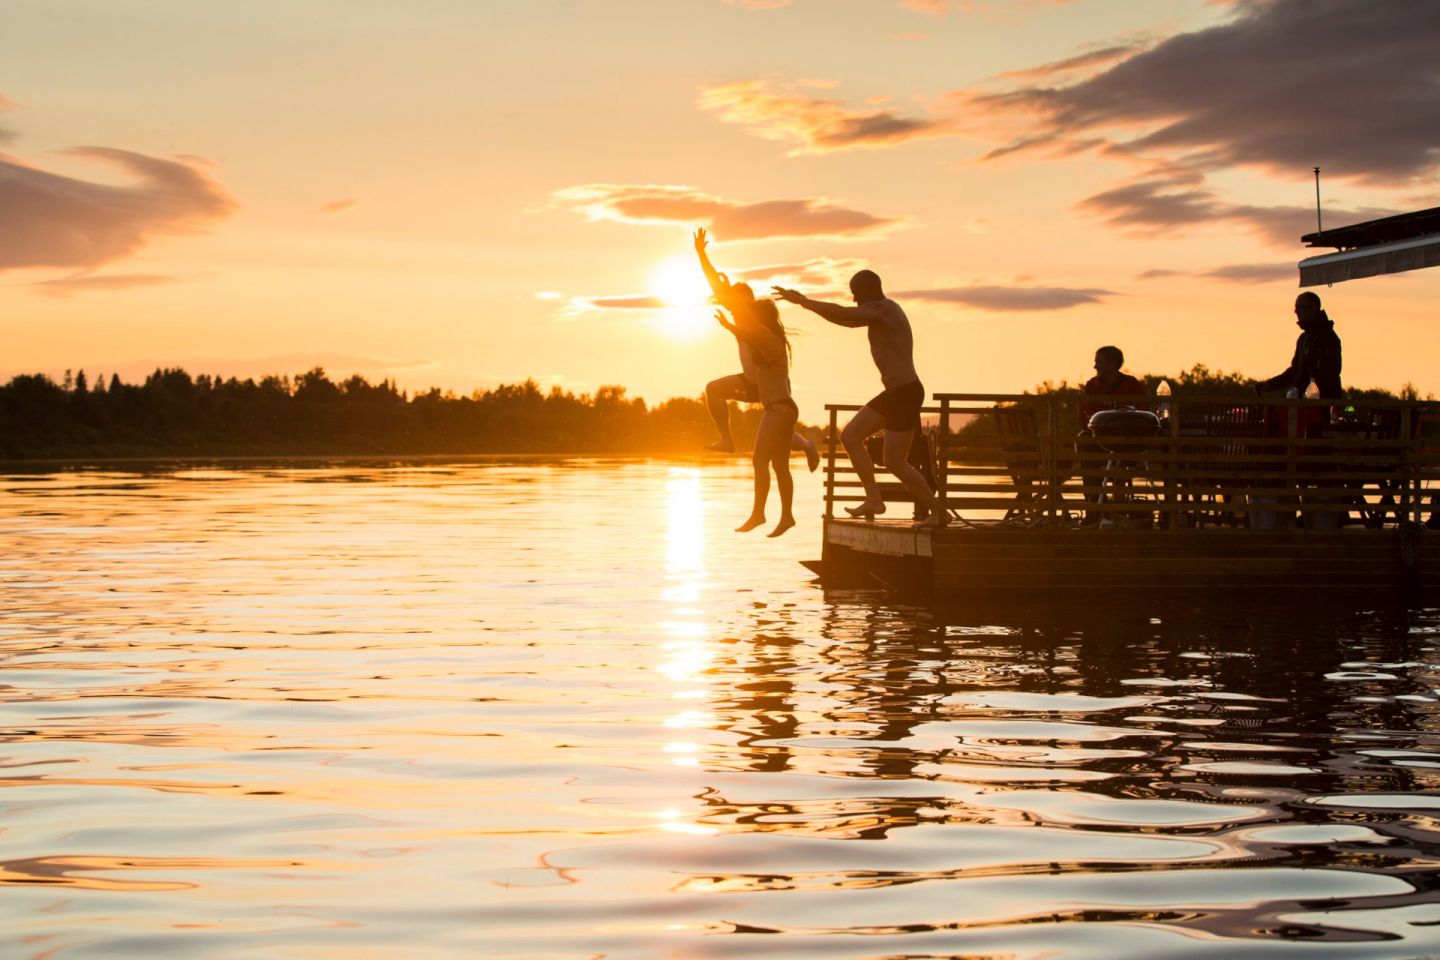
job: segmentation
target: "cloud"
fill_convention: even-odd
[[[751,285],[757,297],[766,296],[770,285],[804,287],[814,292],[844,290],[850,276],[864,265],[857,259],[816,258],[797,263],[764,265],[725,271],[731,282],[744,282]],[[572,297],[559,315],[563,318],[571,318],[590,311],[662,310],[675,306],[660,297],[648,294],[601,295]]]
[[[360,202],[355,198],[342,198],[328,201],[320,205],[319,210],[323,213],[333,214],[343,212],[356,206]]]
[[[999,74],[996,79],[1018,81],[1050,78],[1090,70],[1129,56],[1135,53],[1139,46],[1137,42],[1128,44],[1112,45],[1057,61]]]
[[[1192,227],[1217,226],[1229,229],[1239,228],[1276,247],[1293,248],[1302,234],[1315,230],[1314,208],[1299,205],[1267,207],[1226,202],[1212,191],[1198,174],[1174,170],[1164,175],[1133,181],[1085,198],[1076,205],[1079,210],[1099,217],[1112,226],[1147,236],[1183,232]],[[1373,208],[1347,210],[1330,208],[1325,217],[1334,225],[1361,221],[1388,215],[1393,211]]]
[[[664,299],[653,295],[625,295],[621,296],[595,297],[580,298],[584,304],[596,309],[610,310],[647,309],[645,310],[663,309],[668,305]]]
[[[1082,305],[1099,303],[1117,294],[1113,291],[1096,288],[1039,287],[984,285],[905,291],[893,294],[897,300],[919,300],[931,302],[961,304],[989,312],[1034,312],[1063,310]]]
[[[559,190],[554,196],[557,202],[579,211],[592,220],[609,220],[634,224],[668,224],[705,225],[714,230],[717,240],[730,241],[782,238],[846,238],[877,233],[904,225],[903,219],[879,216],[839,205],[827,199],[776,200],[747,203],[721,198],[684,186],[591,184]]]
[[[1136,276],[1137,281],[1179,277],[1194,277],[1217,280],[1223,282],[1243,284],[1260,284],[1287,281],[1294,283],[1298,280],[1298,270],[1293,262],[1266,264],[1235,264],[1216,267],[1208,270],[1193,271],[1183,271],[1168,269],[1153,269],[1144,271]]]
[[[854,259],[815,258],[800,263],[769,265],[733,270],[729,272],[730,279],[753,284],[766,284],[805,288],[846,289],[850,277],[865,266],[861,261]]]
[[[1018,122],[1020,129],[990,156],[1104,141],[1134,154],[1167,157],[1201,170],[1248,167],[1292,178],[1318,164],[1329,173],[1371,185],[1393,187],[1433,176],[1440,161],[1440,76],[1434,52],[1440,48],[1440,4],[1395,0],[1238,0],[1232,21],[1172,37],[1135,52],[1102,72],[1068,85],[1031,84],[1000,92],[961,92],[958,107],[989,122]],[[1065,62],[1031,69],[1037,78]]]
[[[175,282],[175,277],[156,274],[112,274],[106,275],[77,274],[32,284],[39,292],[56,297],[68,297],[78,293],[105,291],[115,291],[157,286]]]
[[[855,109],[835,100],[819,98],[792,91],[776,92],[764,81],[750,80],[702,87],[698,102],[700,107],[717,113],[722,121],[743,126],[752,134],[765,139],[799,144],[788,155],[818,154],[856,148],[884,148],[911,141],[949,135],[952,131],[947,121],[906,117],[889,110]]]
[[[237,206],[226,190],[203,169],[203,162],[195,158],[161,159],[114,148],[86,147],[67,151],[69,155],[110,164],[130,175],[136,181],[130,186],[112,186],[51,173],[9,157],[0,157],[0,206],[6,220],[0,235],[0,270],[27,267],[75,267],[89,269],[130,256],[155,235],[190,233],[205,224],[230,214]]]
[[[773,10],[787,6],[794,0],[724,0],[725,4],[737,6],[751,10]]]

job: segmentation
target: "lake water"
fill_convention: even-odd
[[[864,592],[825,593],[796,561],[819,556],[819,481],[798,479],[799,527],[777,541],[730,532],[749,509],[747,464],[608,460],[481,460],[455,463],[201,466],[0,474],[0,829],[0,956],[32,958],[167,957],[804,958],[1422,957],[1440,954],[1440,611],[1237,605],[1219,596],[1197,606],[925,609]]]

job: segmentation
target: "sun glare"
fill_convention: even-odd
[[[664,306],[658,317],[659,324],[667,334],[680,339],[693,339],[703,334],[713,322],[711,318],[712,310],[709,301],[710,292],[701,270],[693,258],[674,257],[659,264],[650,276],[650,294],[660,300]]]

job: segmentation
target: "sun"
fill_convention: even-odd
[[[659,264],[650,275],[648,292],[664,305],[657,316],[658,323],[667,334],[678,339],[695,339],[705,333],[713,324],[710,291],[700,268],[693,258],[674,257]]]

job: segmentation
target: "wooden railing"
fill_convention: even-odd
[[[1161,415],[1162,434],[1137,440],[1097,439],[1077,447],[1078,423],[1059,396],[944,393],[923,410],[942,516],[949,522],[995,522],[1037,524],[1109,520],[1123,525],[1177,527],[1210,525],[1274,527],[1298,524],[1319,528],[1358,524],[1375,527],[1422,521],[1435,486],[1440,494],[1440,403],[1411,401],[1364,403],[1224,397],[1084,397],[1086,405],[1139,406]],[[839,440],[840,416],[860,409],[853,405],[829,405],[825,473],[826,517],[836,516],[836,505],[864,500],[863,488]],[[875,458],[886,503],[908,501],[908,495]]]

